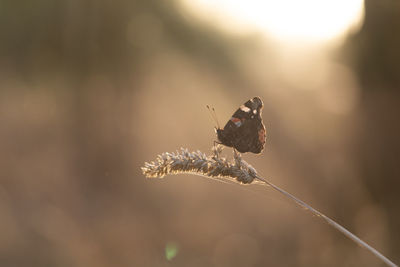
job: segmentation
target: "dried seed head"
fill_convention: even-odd
[[[223,148],[220,144],[212,147],[212,155],[208,156],[200,151],[189,152],[188,149],[183,148],[175,153],[163,153],[157,157],[156,161],[151,163],[145,162],[144,167],[141,168],[144,175],[149,178],[153,178],[157,177],[161,178],[168,174],[173,174],[188,173],[197,174],[202,176],[215,177],[225,177],[232,178],[243,184],[250,184],[257,176],[256,170],[243,160],[238,152],[234,151],[234,161],[229,161],[220,156]]]

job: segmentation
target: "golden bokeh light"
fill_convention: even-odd
[[[307,0],[303,1],[285,0],[248,1],[230,0],[184,0],[183,4],[190,10],[205,19],[211,20],[232,31],[240,31],[252,29],[259,29],[274,38],[281,41],[287,41],[322,42],[339,37],[350,30],[358,28],[362,21],[364,16],[364,5],[363,0],[339,0],[335,1],[321,0]]]

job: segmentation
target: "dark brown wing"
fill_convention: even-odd
[[[237,149],[240,153],[250,152],[258,154],[263,150],[265,143],[265,137],[266,135],[265,126],[263,125],[261,120],[255,119],[254,118],[243,122],[241,126],[237,128],[237,130],[232,132],[233,137],[232,146]]]
[[[263,105],[261,98],[255,97],[239,107],[227,123],[224,128],[217,131],[218,137],[222,144],[237,149],[240,153],[250,152],[258,154],[264,149],[266,133],[263,123],[262,124],[261,112]]]

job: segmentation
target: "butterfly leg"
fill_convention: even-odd
[[[217,144],[221,145],[222,143],[214,140],[213,145],[215,148],[216,144]]]
[[[233,148],[234,156],[235,159],[239,159],[240,161],[241,158],[241,154],[237,149]]]

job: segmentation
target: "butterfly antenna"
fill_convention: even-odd
[[[211,109],[209,105],[206,105],[206,106],[210,113],[210,115],[212,119],[217,125],[218,129],[217,127],[218,130],[220,128],[218,120],[215,113],[215,109],[213,108]]]
[[[213,106],[212,110],[217,124],[218,128],[220,128],[220,125],[217,117],[216,112]]]

